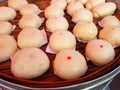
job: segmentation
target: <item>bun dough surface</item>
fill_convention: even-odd
[[[77,9],[84,8],[84,7],[81,2],[77,2],[75,1],[70,3],[69,3],[67,7],[67,12],[71,17],[73,13],[73,12],[77,10]]]
[[[0,6],[0,21],[10,21],[15,19],[16,15],[16,11],[13,9],[9,7],[2,6],[1,8]]]
[[[61,50],[68,49],[74,49],[76,45],[76,40],[74,36],[71,32],[67,31],[59,30],[57,31],[56,31],[50,36],[49,43],[51,49],[56,52],[60,52]]]
[[[90,10],[89,10],[85,8],[81,8],[75,11],[74,12],[72,16],[72,21],[76,23],[79,21],[83,21],[81,20],[88,21],[93,21],[93,16]]]
[[[88,0],[66,0],[68,4],[74,1],[80,2],[84,5]]]
[[[120,22],[118,18],[117,20],[117,17],[112,15],[112,17],[110,14],[109,16],[105,16],[98,24],[102,27],[117,26],[120,26]]]
[[[111,15],[115,12],[116,8],[116,4],[112,2],[108,2],[98,5],[92,9],[92,11],[94,18],[99,18],[109,15]]]
[[[1,21],[0,24],[0,34],[11,34],[13,27],[14,26],[10,23],[6,21]]]
[[[75,26],[73,29],[73,32],[75,36],[76,36],[79,41],[83,42],[87,42],[96,38],[98,31],[96,26],[93,22],[87,21],[79,21]]]
[[[12,36],[5,34],[1,34],[0,37],[0,62],[8,60],[15,52],[17,49],[17,45],[16,41],[13,36]]]
[[[27,0],[8,0],[8,7],[10,7],[16,10],[18,10],[22,7],[28,4]]]
[[[100,29],[99,38],[107,41],[113,45],[115,47],[116,47],[120,46],[120,27],[110,26],[112,27],[106,27],[101,30]]]
[[[68,30],[69,24],[66,18],[64,17],[58,16],[60,17],[52,17],[47,19],[46,24],[47,31],[53,32],[57,30]]]
[[[51,0],[50,4],[53,5],[55,5],[63,9],[64,10],[66,8],[67,4],[66,0]]]
[[[108,42],[104,40],[96,39],[97,40],[93,40],[89,42],[88,43],[85,50],[86,57],[89,58],[90,61],[94,64],[98,66],[102,66],[107,64],[113,60],[115,56],[115,52],[113,46]]]
[[[44,37],[42,32],[38,29],[34,28],[24,28],[18,35],[18,39],[17,37],[18,42],[18,46],[21,48],[29,48],[32,47],[30,48],[35,47],[39,47],[42,42],[44,41]]]
[[[86,2],[89,0],[77,0],[75,1],[80,1],[83,5],[87,3]]]
[[[77,51],[68,49],[64,50],[63,50],[57,54],[53,63],[54,70],[56,75],[63,79],[73,79],[78,78],[85,74],[85,71],[86,73],[88,67],[87,66],[86,60],[85,59],[83,55]]]
[[[27,4],[27,5],[23,7],[20,9],[20,13],[21,15],[30,14],[40,14],[41,11],[37,5],[33,4]]]
[[[19,50],[15,53],[11,59],[12,59],[11,62],[11,70],[14,76],[18,77],[19,78],[30,79],[35,78],[44,74],[48,69],[50,65],[50,63],[49,59],[45,53],[41,50],[37,48],[26,48]]]
[[[76,0],[66,0],[66,1],[68,4]]]
[[[63,16],[64,16],[64,12],[63,9],[55,5],[51,5],[47,7],[46,8],[44,12],[46,18],[54,17]]]
[[[103,3],[105,3],[105,0],[88,0],[86,4],[85,5],[86,8],[88,9],[92,9],[94,7]]]
[[[22,17],[19,21],[18,23],[19,27],[23,29],[24,28],[32,27],[35,28],[39,28],[40,25],[41,27],[42,21],[41,19],[38,15],[34,14],[27,14],[23,16]]]

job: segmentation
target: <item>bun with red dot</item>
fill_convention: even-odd
[[[83,55],[77,51],[69,49],[65,49],[67,50],[63,50],[57,54],[54,61],[54,65],[52,66],[54,66],[54,70],[56,75],[63,79],[67,79],[65,80],[69,79],[73,79],[78,78],[82,76],[86,73],[88,67],[85,59]]]
[[[115,56],[115,52],[113,46],[108,42],[104,40],[96,39],[97,40],[93,40],[89,42],[88,43],[85,50],[86,57],[94,64],[98,66],[106,65],[107,64],[113,60]]]

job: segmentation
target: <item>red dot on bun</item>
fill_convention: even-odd
[[[67,56],[67,60],[71,60],[72,57],[71,56]]]
[[[60,34],[62,35],[64,33],[61,32]]]
[[[100,44],[100,48],[103,48],[105,46],[101,45]]]

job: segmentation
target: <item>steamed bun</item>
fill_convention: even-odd
[[[2,6],[1,8],[0,6],[0,21],[10,21],[15,19],[16,15],[16,11],[13,9],[9,7]]]
[[[41,49],[37,48],[26,48],[19,50],[12,56],[11,61],[11,71],[15,77],[26,79],[30,79],[35,78],[44,74],[48,69],[50,65],[50,61],[48,57]]]

